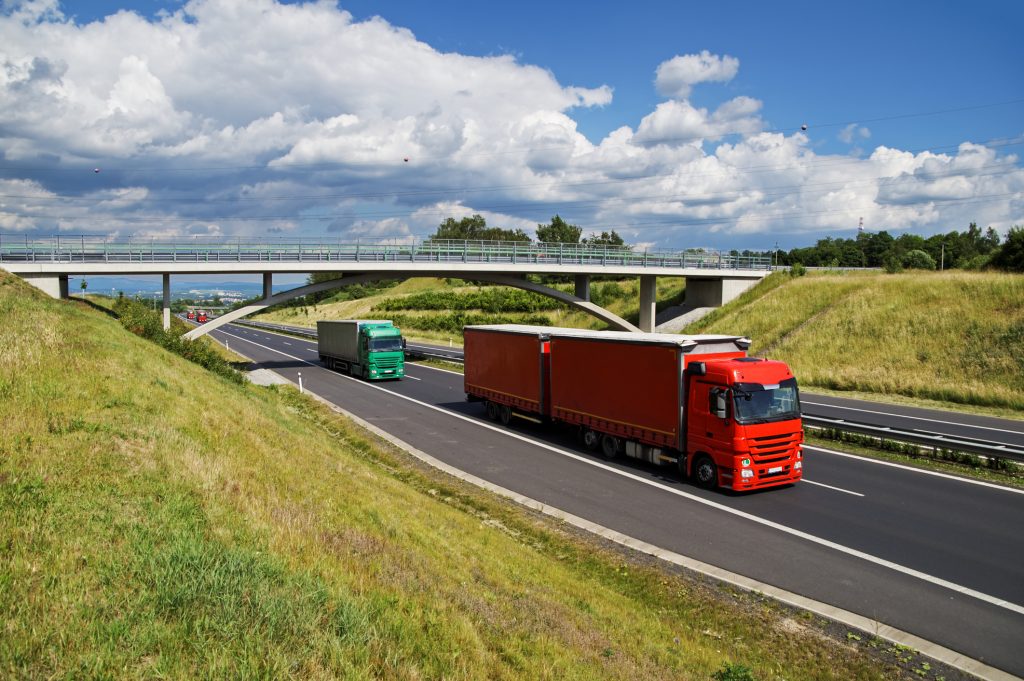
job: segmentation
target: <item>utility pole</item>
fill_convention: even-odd
[[[940,267],[940,272],[944,271],[944,242],[942,242],[941,246]]]

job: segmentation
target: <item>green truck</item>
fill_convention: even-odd
[[[404,355],[405,341],[402,337],[400,329],[394,326],[390,320],[331,320],[317,322],[318,350],[321,361],[326,367],[368,380],[401,379],[404,375]]]

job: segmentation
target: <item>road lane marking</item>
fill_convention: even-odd
[[[906,415],[896,413],[821,403],[812,402],[801,399],[801,403],[804,404],[869,413],[923,421],[963,427],[988,430],[1000,432],[1011,433],[1019,435],[1024,434],[1024,431],[998,428],[970,424],[952,421],[945,421],[938,419]]]
[[[415,377],[408,374],[404,374],[406,375],[403,377],[413,380],[421,381],[423,379]]]
[[[832,541],[725,505],[660,483],[588,458],[583,456],[449,410],[432,405],[374,384],[367,383],[351,377],[337,374],[341,378],[354,381],[369,388],[375,389],[466,422],[542,448],[579,462],[715,509],[805,540],[950,590],[1016,613],[1024,615],[1024,606],[949,581],[865,552],[842,545]],[[311,366],[320,366],[279,350],[253,342],[246,341],[265,349]]]
[[[806,478],[802,478],[801,482],[809,484],[827,488],[837,491],[860,497],[864,497],[865,495],[861,493],[855,492],[841,488],[810,480]]]
[[[419,364],[414,362],[410,362],[410,364],[421,368],[444,372],[460,376],[460,377],[464,375],[463,373],[441,368],[428,365]]]
[[[1024,495],[1024,489],[1015,488],[985,481],[973,479],[911,466],[874,458],[824,448],[804,443],[803,448],[874,464],[887,466],[913,472],[947,479],[959,482],[981,486]]]

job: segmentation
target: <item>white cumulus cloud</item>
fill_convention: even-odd
[[[655,83],[658,92],[667,97],[675,99],[684,99],[688,97],[694,85],[704,82],[726,82],[734,78],[739,68],[739,59],[727,55],[723,57],[704,50],[700,53],[677,56],[662,63],[657,67]]]

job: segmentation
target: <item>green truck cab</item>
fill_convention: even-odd
[[[337,370],[368,380],[401,379],[404,375],[404,357],[405,341],[399,328],[395,327],[390,320],[332,320],[317,322],[318,342],[318,351],[321,361],[329,368]]]

